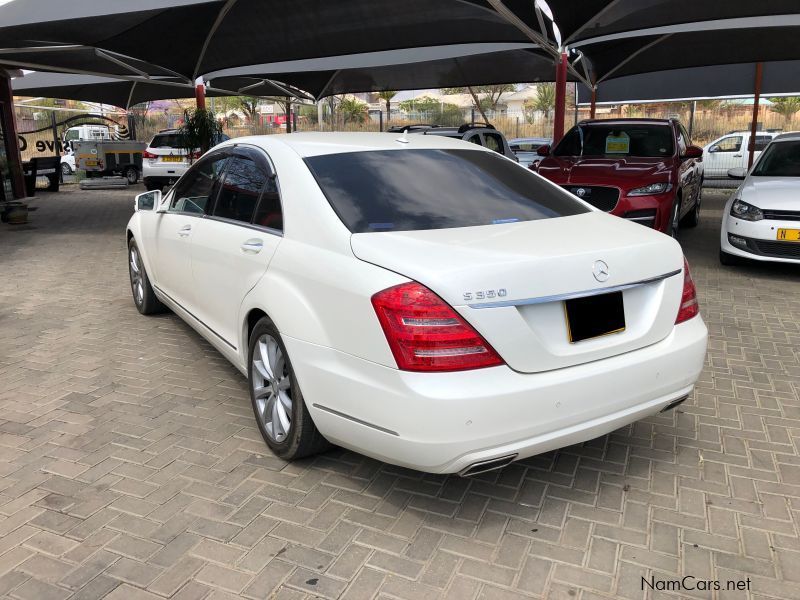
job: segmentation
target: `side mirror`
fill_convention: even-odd
[[[137,195],[135,199],[135,211],[154,211],[160,204],[162,195],[160,190],[155,190]]]
[[[548,156],[550,155],[551,147],[548,143],[538,147],[536,151],[537,155],[544,157]]]
[[[735,167],[737,168],[732,168],[727,171],[728,178],[742,180],[746,178],[747,173],[747,169],[740,167]]]
[[[709,153],[714,153],[719,152],[719,146],[717,145],[712,145],[708,150]]]
[[[686,147],[686,148],[681,158],[686,159],[697,159],[702,158],[703,154],[703,149],[697,146],[690,145]]]

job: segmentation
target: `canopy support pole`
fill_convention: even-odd
[[[693,135],[694,123],[697,104],[697,100],[693,100],[691,106],[690,111],[690,115],[688,131],[689,137],[691,139]]]
[[[198,110],[206,110],[205,93],[205,88],[204,84],[200,83],[195,86],[195,92],[196,106]]]
[[[559,60],[556,64],[555,104],[553,132],[553,137],[552,144],[555,145],[563,136],[564,130],[566,104],[566,91],[567,75],[568,57],[566,52],[562,52]]]
[[[0,140],[0,144],[6,144],[7,157],[11,175],[12,193],[14,197],[20,199],[25,198],[26,194],[23,174],[21,153],[19,149],[18,134],[16,127],[13,99],[13,92],[10,80],[4,70],[0,68],[0,106],[4,110],[0,110],[0,119],[2,119],[2,126],[5,136],[5,140]]]
[[[754,161],[755,143],[759,113],[759,107],[762,83],[763,69],[763,62],[757,62],[755,69],[754,94],[753,110],[750,139],[748,149],[749,153],[748,160],[748,170],[752,167]]]
[[[590,116],[590,119],[595,119],[596,115],[596,86],[592,86],[591,91]]]

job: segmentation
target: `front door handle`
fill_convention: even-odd
[[[742,154],[734,154],[733,156],[737,158],[741,158],[742,156]]]
[[[253,238],[248,240],[241,245],[241,250],[246,253],[258,254],[262,250],[263,246],[263,241],[257,238]]]
[[[191,224],[187,224],[182,227],[178,230],[178,235],[182,237],[185,237],[190,235],[192,227]]]

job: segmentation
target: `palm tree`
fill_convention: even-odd
[[[344,97],[339,104],[339,111],[345,123],[352,121],[359,123],[363,123],[367,119],[368,105],[354,97]]]
[[[542,83],[536,85],[536,96],[532,104],[533,109],[544,113],[546,118],[549,118],[551,112],[555,106],[555,100],[556,92],[554,83]]]
[[[384,90],[377,93],[379,99],[384,101],[386,105],[387,119],[386,118],[387,126],[390,122],[391,116],[391,101],[393,97],[397,95],[397,91],[389,90]]]
[[[771,110],[783,116],[785,120],[785,127],[788,127],[794,116],[800,109],[800,98],[796,97],[776,97],[768,99],[772,102]]]

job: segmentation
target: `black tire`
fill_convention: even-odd
[[[139,173],[137,168],[133,166],[130,166],[125,169],[124,174],[125,178],[126,178],[129,185],[133,185],[137,183],[139,178]]]
[[[700,216],[702,196],[702,179],[696,195],[695,203],[691,211],[685,216],[681,222],[681,226],[689,228],[693,228],[698,226],[700,220]]]
[[[727,253],[720,249],[719,254],[719,259],[721,264],[725,266],[736,266],[744,264],[747,261],[738,256]]]
[[[61,171],[63,176],[68,176],[72,175],[73,171],[69,164],[64,162],[65,163],[61,163]]]
[[[680,226],[680,219],[681,197],[676,195],[670,210],[670,219],[668,225],[667,234],[676,239]]]
[[[248,358],[248,378],[251,402],[256,422],[263,439],[271,450],[279,457],[285,460],[293,460],[319,453],[328,449],[331,445],[317,429],[306,407],[300,388],[285,347],[276,327],[268,317],[264,317],[257,322],[250,335]],[[288,379],[290,386],[286,391],[291,398],[291,420],[289,429],[281,441],[274,439],[267,429],[266,418],[261,415],[254,388],[259,383],[256,378],[264,378],[259,374],[257,364],[262,352],[255,347],[267,336],[276,342],[282,354],[282,372],[277,376]],[[263,404],[267,413],[268,399],[262,397]]]
[[[134,303],[137,309],[141,314],[146,315],[156,314],[164,311],[166,308],[156,296],[148,277],[135,240],[131,238],[128,245],[128,259],[129,275]],[[138,263],[139,275],[137,276],[134,269],[134,261]]]

